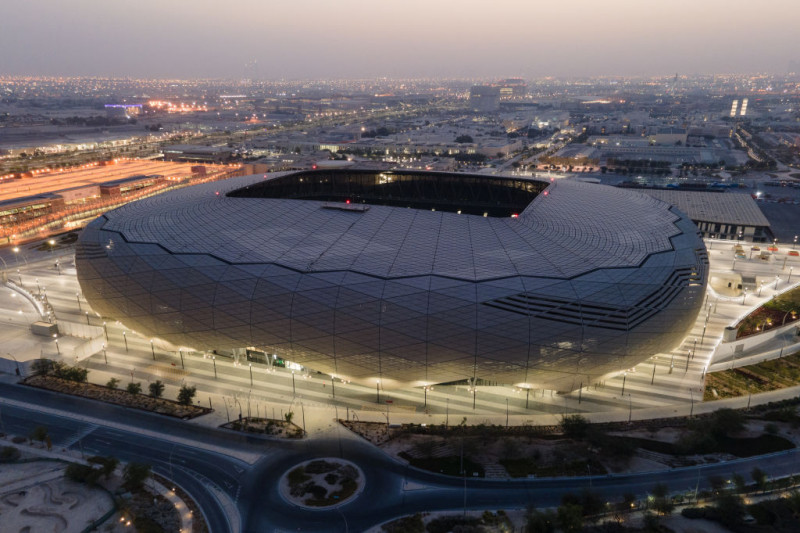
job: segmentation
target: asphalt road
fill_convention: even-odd
[[[236,502],[242,517],[243,531],[257,533],[275,531],[356,532],[401,515],[423,511],[458,509],[484,510],[488,509],[557,506],[564,494],[588,488],[600,493],[609,501],[619,501],[628,492],[643,498],[656,483],[666,483],[672,491],[690,492],[709,487],[708,476],[716,475],[728,478],[735,472],[747,477],[755,465],[774,477],[797,473],[800,465],[797,450],[766,456],[710,465],[643,474],[551,479],[497,480],[446,477],[412,468],[393,460],[363,440],[342,429],[327,438],[302,441],[273,441],[241,436],[151,414],[0,382],[0,397],[24,401],[32,407],[2,406],[0,421],[5,432],[26,435],[37,425],[46,425],[55,447],[64,447],[90,454],[113,455],[123,460],[151,463],[158,474],[173,479],[187,490],[204,510],[212,532],[230,532],[222,506],[209,488],[214,485]],[[295,464],[315,457],[341,457],[357,464],[365,475],[365,489],[357,498],[335,510],[311,511],[294,506],[283,500],[278,491],[278,479]],[[258,453],[263,456],[254,466],[227,455],[126,430],[105,426],[102,420],[118,422],[175,437],[200,441],[229,449]],[[37,411],[36,404],[101,419],[94,423]]]

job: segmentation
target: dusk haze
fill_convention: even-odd
[[[0,11],[0,533],[78,532],[147,533],[785,533],[800,531],[800,5],[796,0],[553,1],[401,0],[5,0]]]

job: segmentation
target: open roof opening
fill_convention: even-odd
[[[522,212],[538,194],[547,187],[549,183],[490,176],[480,176],[452,173],[433,173],[409,171],[384,171],[344,169],[326,169],[295,173],[261,182],[229,192],[226,196],[244,198],[276,198],[402,207],[496,217],[511,217]]]

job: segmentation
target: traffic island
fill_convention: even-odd
[[[29,386],[105,402],[183,419],[189,419],[209,413],[211,409],[191,404],[187,405],[171,400],[149,396],[136,392],[94,384],[83,381],[71,380],[49,375],[35,375],[24,379],[22,383]]]
[[[360,469],[354,464],[345,460],[334,458],[326,458],[307,461],[298,465],[285,473],[280,481],[279,489],[282,497],[287,501],[300,507],[311,509],[326,509],[346,504],[353,499],[364,489],[364,476]]]
[[[242,419],[229,422],[219,426],[222,428],[246,433],[286,439],[301,439],[304,435],[303,429],[291,422],[291,416],[289,420],[281,420],[253,417],[243,417]]]

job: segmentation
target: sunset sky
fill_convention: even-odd
[[[791,61],[800,61],[800,3],[796,0],[674,0],[669,2],[630,0],[575,0],[563,2],[530,0],[225,0],[4,0],[0,18],[0,75],[104,75],[150,77],[254,77],[269,79],[376,77],[436,77],[647,75],[768,72],[785,73]],[[256,60],[257,67],[245,68]]]

